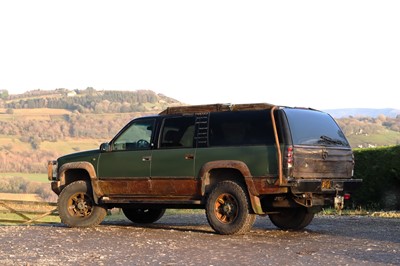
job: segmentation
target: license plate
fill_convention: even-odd
[[[322,189],[331,189],[331,184],[330,180],[323,180],[322,183]]]

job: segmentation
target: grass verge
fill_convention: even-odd
[[[326,208],[321,211],[318,215],[334,215],[355,216],[369,216],[373,217],[392,218],[400,218],[400,211],[378,211],[362,209],[347,209],[343,210],[339,213],[333,208]]]
[[[47,173],[26,173],[12,172],[8,172],[6,173],[0,173],[0,179],[3,178],[10,178],[21,177],[27,180],[37,182],[44,183],[48,183],[49,181],[47,177]]]

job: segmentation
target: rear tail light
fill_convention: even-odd
[[[286,157],[287,161],[287,167],[290,168],[293,166],[293,147],[291,146],[290,145],[287,149]]]
[[[346,194],[345,193],[343,197],[344,199],[345,200],[349,200],[351,196],[351,195],[347,193]]]

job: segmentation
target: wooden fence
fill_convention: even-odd
[[[43,221],[42,219],[49,216],[58,216],[57,207],[57,203],[44,202],[30,201],[18,200],[0,199],[0,223],[19,223],[23,224],[42,223],[53,223],[57,221]]]

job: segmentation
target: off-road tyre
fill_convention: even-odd
[[[279,213],[273,214],[269,214],[269,218],[274,225],[281,229],[288,230],[300,230],[304,228],[310,224],[314,217],[314,212],[308,212],[306,208],[302,207],[298,208],[294,208],[282,209]]]
[[[251,209],[246,191],[241,185],[233,181],[223,181],[216,184],[216,185],[212,190],[207,199],[206,206],[206,213],[207,219],[210,225],[217,233],[225,235],[238,234],[243,234],[249,231],[254,223],[256,218],[256,214],[250,214]]]
[[[106,208],[95,204],[91,187],[88,182],[80,180],[81,181],[76,181],[66,186],[61,192],[58,199],[58,210],[61,221],[63,223],[70,227],[90,227],[95,226],[101,223],[104,219],[107,213]]]
[[[153,223],[157,221],[164,215],[165,211],[165,209],[159,208],[122,208],[122,210],[124,214],[128,219],[134,223],[143,224],[148,224]]]

